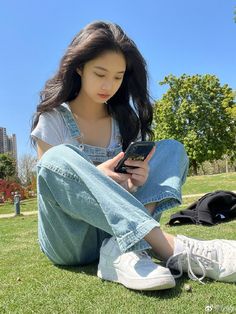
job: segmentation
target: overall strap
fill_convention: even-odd
[[[118,146],[122,146],[121,136],[119,127],[118,123],[116,119],[112,118],[113,120],[113,130],[112,134],[113,138],[113,142],[117,144],[116,145],[118,144]]]
[[[69,130],[70,134],[72,138],[76,138],[77,139],[81,137],[81,133],[73,117],[72,112],[65,106],[67,106],[66,104],[62,104],[56,109],[61,112],[63,119],[65,123]]]

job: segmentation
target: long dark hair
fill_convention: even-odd
[[[147,87],[147,83],[148,79],[145,61],[135,44],[123,31],[120,26],[116,24],[97,21],[88,25],[77,34],[69,46],[60,63],[58,72],[50,79],[46,82],[45,87],[40,94],[40,102],[37,107],[37,111],[33,117],[32,126],[32,131],[36,126],[40,116],[43,112],[50,111],[65,102],[69,102],[76,98],[81,88],[81,79],[75,70],[79,68],[82,69],[87,62],[97,57],[106,51],[115,51],[124,55],[126,62],[126,71],[121,86],[114,96],[107,102],[108,109],[108,113],[118,121],[122,140],[123,150],[127,147],[131,141],[134,141],[140,131],[143,140],[154,137],[151,126],[153,115],[153,111]],[[132,100],[133,106],[129,105]]]

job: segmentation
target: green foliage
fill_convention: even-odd
[[[166,76],[160,85],[169,85],[169,90],[163,95],[162,99],[156,102],[154,110],[155,138],[158,140],[166,138],[173,138],[183,143],[190,159],[190,164],[194,169],[196,174],[198,166],[207,160],[212,161],[220,158],[229,151],[234,151],[236,130],[235,119],[235,109],[234,94],[231,88],[227,85],[221,86],[218,78],[213,75],[199,75],[189,76],[185,74],[178,78],[172,75]]]
[[[10,177],[15,175],[16,173],[16,163],[15,159],[7,154],[0,154],[0,179],[2,179]]]

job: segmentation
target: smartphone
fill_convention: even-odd
[[[141,160],[141,161],[145,160],[147,156],[155,145],[155,142],[151,141],[142,141],[138,142],[131,142],[127,149],[126,149],[124,157],[122,158],[114,169],[115,172],[123,173],[127,173],[127,168],[137,168],[135,167],[127,166],[123,163],[128,159],[137,160]]]

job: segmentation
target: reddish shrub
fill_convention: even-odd
[[[25,199],[26,195],[25,190],[19,183],[13,182],[7,181],[9,180],[0,179],[0,194],[1,198],[5,201],[9,199],[13,200],[13,193],[17,192],[21,194],[21,199]]]

